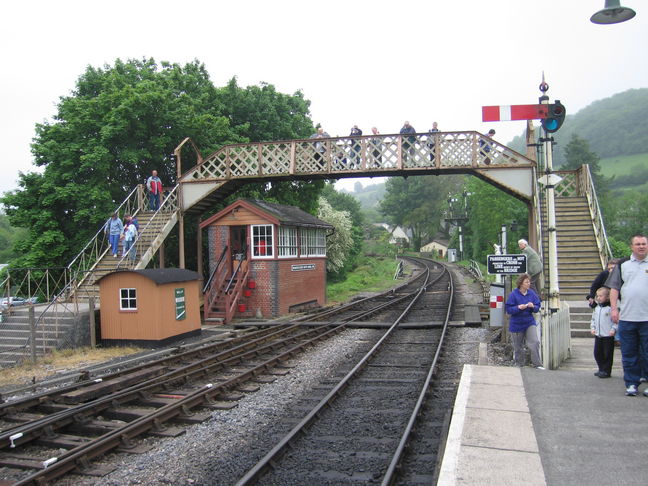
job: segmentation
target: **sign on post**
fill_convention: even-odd
[[[509,275],[527,273],[527,258],[525,254],[512,254],[508,255],[487,255],[487,270],[488,274]]]
[[[176,320],[184,320],[186,317],[185,291],[184,288],[175,288],[175,316]]]

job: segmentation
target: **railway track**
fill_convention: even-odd
[[[437,429],[431,435],[440,438],[444,420],[419,421],[421,417],[434,417],[430,414],[433,385],[452,311],[454,287],[451,273],[444,267],[427,261],[424,276],[417,281],[418,289],[411,292],[389,311],[402,307],[390,327],[348,373],[330,387],[327,393],[300,418],[294,417],[297,423],[252,467],[236,482],[237,486],[253,484],[417,484],[433,484],[435,460],[420,460],[430,457],[429,440],[414,433],[417,428]],[[443,314],[443,325],[440,329],[428,328],[416,330],[398,328],[414,308],[421,306],[433,319]]]
[[[134,453],[144,452],[137,439],[145,434],[167,437],[183,433],[183,425],[205,421],[212,410],[231,407],[242,392],[252,392],[263,382],[273,381],[275,375],[286,374],[284,363],[305,349],[344,330],[344,323],[374,315],[402,305],[408,288],[419,289],[427,269],[398,288],[361,301],[361,310],[353,310],[348,306],[336,315],[337,325],[323,325],[306,328],[298,322],[266,328],[241,336],[108,375],[65,386],[0,405],[0,478],[8,484],[41,484],[49,482],[71,471],[92,475],[104,475],[110,470],[92,465],[92,460],[114,449]],[[313,314],[309,320],[323,319]]]

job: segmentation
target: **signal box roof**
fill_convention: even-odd
[[[332,229],[333,225],[321,220],[297,207],[272,203],[264,201],[252,199],[239,199],[222,210],[201,223],[199,227],[203,228],[231,213],[240,207],[245,208],[270,221],[276,224],[284,226],[296,226],[320,228],[328,228]]]

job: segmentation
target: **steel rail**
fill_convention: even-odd
[[[300,422],[296,425],[255,465],[241,478],[237,481],[236,486],[255,484],[263,474],[286,450],[322,412],[326,408],[335,400],[357,374],[366,367],[370,360],[374,357],[385,342],[397,328],[402,320],[429,286],[433,284],[443,277],[447,269],[430,283],[430,277],[429,266],[425,272],[425,281],[418,291],[411,295],[412,300],[406,308],[376,343],[360,360],[331,390]]]
[[[0,433],[0,449],[8,447],[13,448],[17,445],[23,445],[40,436],[41,431],[46,427],[50,427],[55,430],[69,425],[74,416],[89,412],[100,412],[118,403],[126,403],[138,399],[142,393],[151,393],[156,389],[182,380],[186,380],[192,376],[209,372],[243,360],[255,357],[260,354],[284,345],[288,342],[301,338],[308,339],[309,335],[318,333],[320,328],[313,328],[281,341],[257,347],[257,344],[265,344],[265,339],[243,344],[218,354],[181,367],[159,376],[154,377],[116,392],[83,404],[51,414],[40,419],[5,430]],[[21,437],[12,439],[18,435]],[[238,354],[242,350],[246,351]]]
[[[272,328],[258,330],[246,335],[233,337],[225,341],[218,342],[154,360],[111,373],[100,375],[94,378],[76,382],[66,386],[61,386],[54,389],[31,395],[15,400],[5,402],[0,404],[0,418],[8,413],[15,413],[44,403],[53,401],[57,396],[105,381],[110,380],[151,367],[165,365],[186,359],[192,359],[194,356],[212,352],[216,349],[254,340],[267,339],[274,339],[278,333],[284,333],[290,330],[289,326],[280,329]],[[20,390],[14,390],[10,393],[16,393]]]
[[[195,407],[204,404],[209,404],[214,397],[227,392],[244,381],[248,381],[280,363],[292,357],[304,348],[340,332],[345,326],[341,325],[333,328],[323,326],[316,329],[325,331],[311,339],[301,343],[239,375],[216,385],[208,384],[180,399],[176,402],[165,405],[151,414],[134,420],[123,427],[107,433],[90,442],[80,445],[49,462],[46,468],[16,482],[14,486],[42,485],[74,469],[81,468],[91,459],[109,451],[152,429],[161,427],[163,423],[183,414]]]
[[[446,267],[445,269],[449,277],[449,302],[443,327],[436,351],[417,401],[411,413],[410,418],[397,448],[381,483],[381,486],[388,486],[394,484],[402,460],[408,444],[413,433],[415,425],[421,413],[422,408],[426,401],[430,390],[430,385],[436,371],[439,357],[442,349],[450,318],[454,299],[454,285],[452,275]]]

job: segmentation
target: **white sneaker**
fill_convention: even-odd
[[[635,385],[631,385],[626,388],[626,396],[636,396],[637,394],[637,388]]]
[[[112,257],[115,257],[116,259],[117,255],[116,253],[112,255],[114,256]]]
[[[545,368],[546,367],[541,366],[537,366],[534,368],[538,370],[543,370],[544,372]]]

